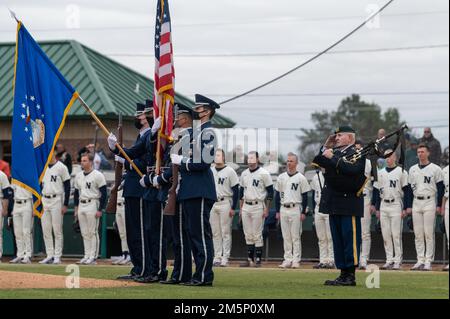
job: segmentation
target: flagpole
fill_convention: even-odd
[[[157,150],[156,157],[156,166],[155,170],[156,174],[160,175],[161,163],[161,134],[164,127],[165,120],[164,115],[165,117],[165,98],[160,95],[158,97],[158,103],[161,99],[160,109],[161,113],[160,112],[159,116],[161,120],[161,127],[159,131],[158,132]]]
[[[78,95],[77,99],[79,100],[81,104],[90,114],[96,122],[106,135],[107,136],[111,135],[110,134],[109,130],[108,130],[97,116],[81,97]],[[133,168],[139,175],[141,177],[144,175],[136,165],[130,158],[123,149],[117,142],[115,146],[119,149],[119,151],[127,161],[131,164]]]

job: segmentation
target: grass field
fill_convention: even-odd
[[[83,289],[8,289],[0,290],[0,299],[9,298],[102,298],[139,299],[143,298],[174,299],[194,299],[198,298],[237,299],[343,299],[347,298],[366,299],[388,299],[393,298],[408,299],[412,298],[443,299],[449,299],[449,273],[435,272],[426,273],[405,271],[397,272],[381,272],[379,289],[367,289],[365,283],[368,273],[362,272],[357,273],[358,287],[324,287],[323,282],[327,279],[333,279],[338,275],[338,271],[317,271],[305,269],[296,270],[260,269],[221,268],[215,270],[215,281],[213,287],[198,287],[166,286],[159,284],[153,284],[136,287]],[[100,266],[81,266],[80,274],[82,278],[112,279],[127,272],[129,268],[117,266]],[[17,265],[0,264],[0,270],[58,275],[66,276],[65,266]]]

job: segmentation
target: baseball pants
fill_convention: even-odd
[[[3,251],[3,231],[4,221],[5,217],[3,217],[2,212],[3,212],[2,199],[0,199],[0,258],[2,257]]]
[[[422,263],[431,263],[434,261],[435,247],[435,233],[436,211],[436,205],[434,197],[427,200],[421,200],[415,199],[413,203],[413,219],[417,257],[418,262]]]
[[[63,216],[61,212],[63,201],[63,197],[59,195],[54,198],[42,198],[43,208],[44,212],[41,219],[41,222],[44,240],[47,257],[53,258],[51,257],[61,258],[63,250]]]
[[[13,216],[14,232],[16,240],[17,252],[17,257],[25,257],[32,258],[32,242],[33,220],[33,204],[31,199],[27,199],[24,203],[20,204],[16,202],[14,204]]]
[[[84,204],[80,202],[78,209],[78,218],[80,226],[81,234],[83,239],[84,249],[84,258],[96,259],[98,257],[100,245],[99,231],[98,231],[100,219],[95,216],[98,210],[99,204],[99,200],[92,200],[91,202]]]
[[[263,219],[264,204],[261,202],[257,204],[253,205],[249,205],[244,202],[241,215],[242,217],[242,222],[246,243],[248,245],[254,245],[256,248],[264,246],[263,238],[264,218]]]
[[[284,261],[291,262],[295,262],[299,263],[301,260],[301,243],[302,223],[300,217],[300,209],[298,206],[290,208],[287,208],[282,206],[280,210],[280,221],[283,239],[284,251]]]
[[[230,257],[232,240],[232,222],[233,218],[229,214],[231,207],[231,198],[226,198],[225,200],[216,202],[212,208],[211,212],[210,221],[213,237],[215,255],[214,258],[214,262],[228,261]]]
[[[361,252],[360,262],[366,265],[370,258],[371,242],[371,222],[372,218],[370,213],[371,201],[369,196],[364,196],[364,216],[361,220],[362,239]]]
[[[449,202],[447,199],[445,209],[445,213],[444,217],[445,227],[447,239],[447,248],[448,250],[450,246],[449,243]],[[1,252],[0,255],[1,257]]]
[[[330,215],[321,213],[316,209],[315,216],[314,216],[316,232],[317,233],[319,250],[320,259],[320,263],[325,264],[334,263],[334,259],[333,244],[330,227],[329,216]]]
[[[402,215],[402,205],[399,200],[392,203],[387,203],[382,201],[380,209],[380,220],[385,251],[386,253],[386,263],[396,263],[401,264],[403,259],[402,234],[403,224],[401,213]]]
[[[128,252],[127,236],[126,227],[125,212],[125,208],[124,203],[122,203],[117,205],[116,214],[116,222],[119,232],[119,236],[121,240],[121,248],[122,252]]]

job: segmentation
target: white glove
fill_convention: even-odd
[[[159,185],[158,181],[158,177],[157,175],[153,177],[152,183],[154,187],[158,187]]]
[[[182,165],[181,164],[183,157],[183,156],[175,154],[171,154],[171,158],[172,164],[178,165]]]
[[[155,134],[161,127],[161,117],[158,117],[154,122],[154,123],[151,130],[152,134]]]
[[[146,185],[144,181],[145,175],[140,179],[140,181],[139,182],[142,187],[145,188],[146,188]]]
[[[117,141],[117,137],[112,133],[111,132],[107,139],[108,145],[111,150],[115,150],[116,148]]]
[[[115,161],[119,163],[123,164],[125,163],[125,159],[117,155],[115,155]]]

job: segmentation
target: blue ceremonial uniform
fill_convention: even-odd
[[[334,151],[334,155],[330,160],[321,154],[326,148],[322,148],[321,153],[314,159],[313,163],[325,169],[324,177],[325,179],[320,206],[320,211],[330,215],[330,225],[333,241],[336,268],[343,270],[346,275],[351,272],[354,276],[355,267],[359,265],[359,259],[361,243],[361,218],[364,214],[364,200],[362,193],[366,180],[364,172],[366,160],[364,156],[355,162],[349,162],[343,159],[343,156],[354,152],[356,149],[353,145],[343,149]]]
[[[129,249],[130,256],[133,266],[131,273],[135,275],[139,275],[142,273],[143,267],[142,249],[143,243],[141,231],[142,203],[143,189],[139,183],[140,178],[136,171],[130,167],[130,165],[126,160],[125,164],[126,172],[124,176],[123,192],[123,196],[125,200],[125,222],[127,234],[127,242]],[[133,161],[141,171],[145,169],[145,162],[143,158],[138,158]]]
[[[214,253],[211,226],[209,220],[212,207],[217,198],[213,174],[210,169],[215,153],[215,137],[212,133],[211,122],[208,121],[193,131],[191,153],[189,157],[184,157],[180,167],[180,172],[181,178],[178,199],[181,204],[182,214],[187,217],[188,225],[187,229],[191,243],[192,252],[196,266],[196,270],[191,279],[198,283],[212,283],[214,278],[212,269]]]
[[[190,281],[192,277],[192,255],[191,245],[188,233],[188,220],[182,206],[177,196],[177,202],[175,214],[174,216],[164,215],[167,236],[172,235],[173,248],[174,254],[174,266],[169,283],[185,283]],[[172,185],[171,180],[173,175],[173,171],[170,167],[169,169],[164,170],[162,174],[158,176],[158,184],[161,185],[159,196],[162,203],[165,203],[167,199],[169,190]],[[192,134],[192,129],[188,128],[181,131],[178,144],[175,144],[176,146],[185,144],[190,145],[190,138]],[[167,152],[167,155],[170,155],[170,148]]]
[[[151,222],[150,207],[149,203],[145,200],[146,192],[139,184],[140,189],[137,193],[142,194],[143,198],[140,202],[139,220],[137,220],[138,215],[134,212],[137,211],[137,200],[132,201],[128,200],[130,208],[133,212],[134,220],[131,232],[134,232],[135,235],[130,235],[136,238],[136,246],[139,238],[141,245],[136,247],[141,249],[136,256],[136,262],[139,266],[137,273],[132,272],[132,274],[142,277],[147,277],[151,275],[151,263],[150,240]],[[153,147],[154,141],[152,138],[151,129],[149,128],[140,134],[134,145],[130,148],[122,148],[125,152],[134,162],[138,159],[145,162],[145,167],[152,163],[151,158],[151,154],[153,154]],[[117,147],[113,152],[114,154],[120,155]],[[145,174],[145,169],[143,171]]]

